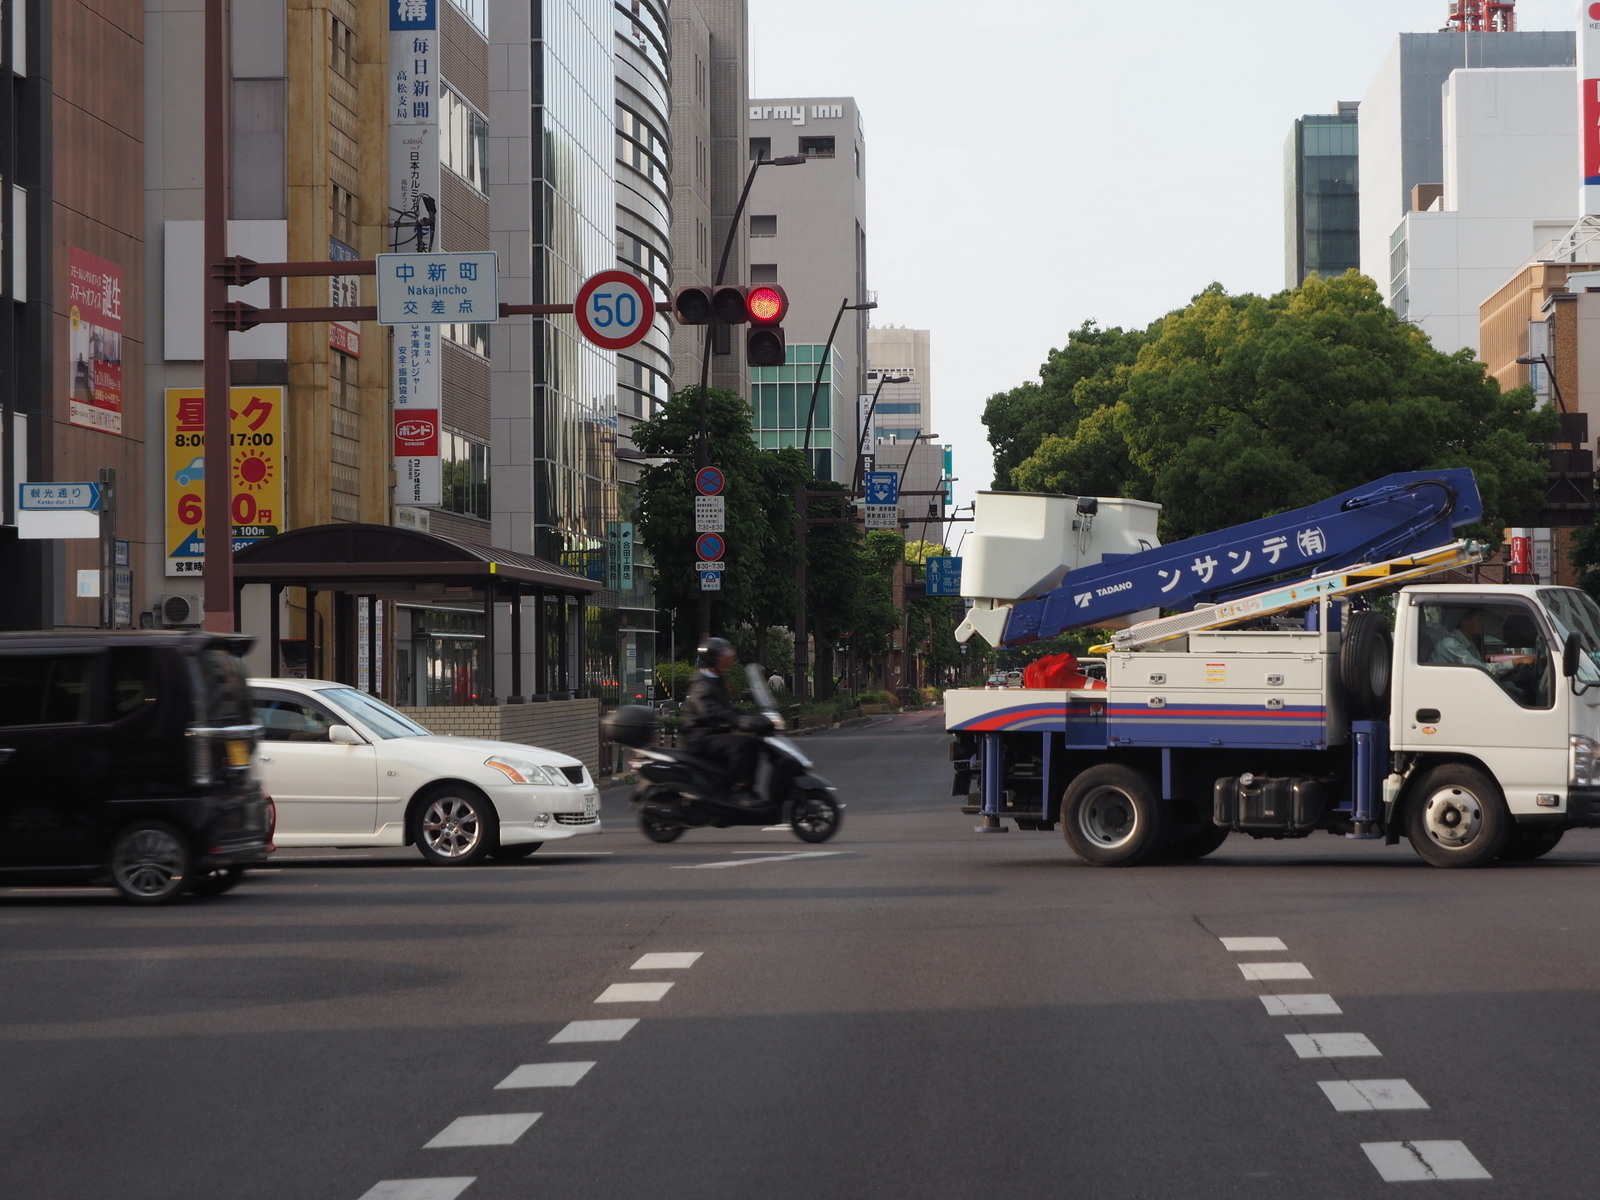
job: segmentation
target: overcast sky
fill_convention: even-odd
[[[873,323],[931,330],[933,431],[954,444],[961,502],[992,482],[992,462],[980,415],[988,396],[1034,378],[1048,352],[1085,321],[1141,328],[1217,280],[1230,292],[1271,293],[1284,287],[1282,151],[1293,120],[1363,97],[1398,33],[1434,31],[1445,25],[1449,0],[1225,0],[1221,3],[1090,0],[749,0],[752,94],[759,99],[847,95],[859,102],[867,134],[868,280],[880,303]],[[1521,30],[1575,28],[1578,0],[1519,0],[1516,17]]]

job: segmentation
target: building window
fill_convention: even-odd
[[[771,137],[751,137],[749,141],[749,156],[751,161],[763,161],[771,159]]]
[[[777,236],[777,226],[778,218],[774,213],[767,215],[752,215],[750,219],[750,234],[751,238],[772,237]]]
[[[331,186],[331,231],[333,236],[348,245],[353,245],[355,241],[356,211],[356,200],[353,194],[337,184]]]
[[[750,269],[750,283],[777,283],[779,279],[777,264],[767,263],[752,263]]]
[[[442,338],[486,359],[490,357],[490,324],[473,324],[451,323],[438,326]]]
[[[336,17],[331,17],[331,40],[330,63],[332,70],[348,81],[353,82],[353,71],[355,44],[354,31]]]
[[[441,89],[441,115],[440,130],[441,162],[483,194],[487,195],[488,182],[487,169],[488,122],[457,93],[447,86]]]
[[[833,158],[835,154],[835,138],[831,136],[817,136],[813,137],[800,137],[799,142],[799,152],[806,157],[821,158]]]
[[[446,431],[441,434],[441,443],[442,509],[486,520],[490,518],[488,467],[488,448],[461,435]]]

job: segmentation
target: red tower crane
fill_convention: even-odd
[[[1515,0],[1451,0],[1447,27],[1463,32],[1514,32],[1516,28],[1515,9]]]

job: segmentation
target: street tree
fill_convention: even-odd
[[[1045,433],[1030,447],[1021,440],[997,446],[997,462],[1018,460],[1008,482],[1020,490],[1123,496],[1162,503],[1161,537],[1173,541],[1305,505],[1393,472],[1450,467],[1474,468],[1486,518],[1471,534],[1494,543],[1503,528],[1538,510],[1545,474],[1542,444],[1556,437],[1556,414],[1535,408],[1526,388],[1504,394],[1468,351],[1445,355],[1383,303],[1370,280],[1352,272],[1271,296],[1230,296],[1213,284],[1187,307],[1152,324],[1134,362],[1073,386],[1074,407],[1056,432]]]
[[[722,470],[725,478],[727,566],[720,591],[710,593],[713,633],[742,623],[757,624],[771,611],[773,586],[764,565],[793,543],[792,514],[785,525],[781,502],[776,505],[768,489],[773,467],[751,440],[750,407],[735,391],[714,388],[707,393],[708,462]],[[695,450],[699,436],[700,388],[691,386],[674,393],[654,419],[633,426],[633,444],[646,456],[677,456],[645,468],[639,483],[636,516],[638,538],[649,550],[655,565],[657,608],[678,610],[679,639],[692,647],[700,631],[694,629],[701,582],[695,567]]]

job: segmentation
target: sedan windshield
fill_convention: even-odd
[[[382,739],[417,736],[430,736],[430,731],[368,694],[353,688],[335,688],[318,691],[318,696],[340,707],[359,720],[375,736]]]

